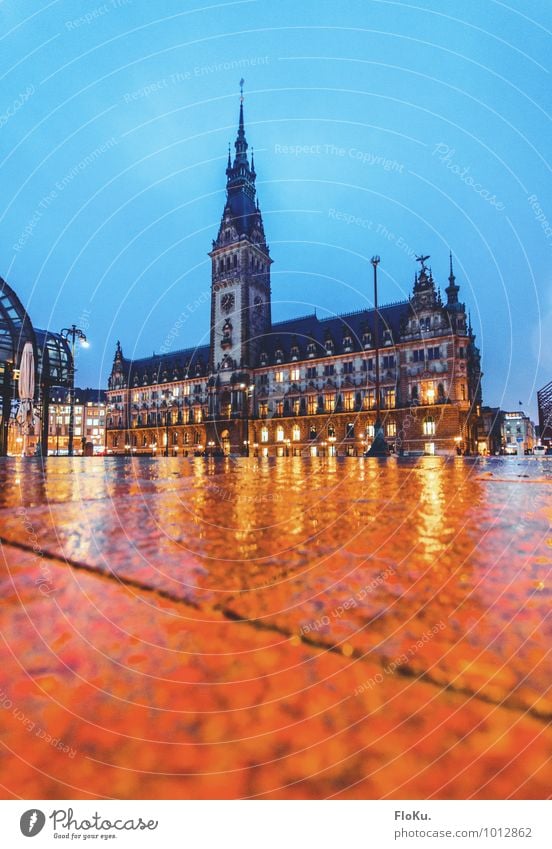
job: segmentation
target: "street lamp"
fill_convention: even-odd
[[[74,417],[74,400],[75,378],[75,352],[77,339],[79,340],[82,347],[87,348],[89,344],[86,336],[83,331],[74,324],[69,328],[63,328],[61,332],[61,336],[68,341],[71,340],[71,357],[70,376],[69,399],[69,418],[68,441],[68,456],[73,456]]]
[[[245,449],[244,453],[246,457],[250,457],[249,444],[250,446],[249,431],[249,407],[250,401],[253,397],[253,393],[255,388],[255,384],[248,385],[244,383],[240,383],[240,388],[244,393],[244,408],[243,413],[245,437],[243,444]]]
[[[380,393],[379,343],[379,323],[378,302],[377,279],[377,267],[380,261],[380,257],[376,255],[372,257],[371,262],[374,272],[374,334],[375,350],[376,372],[376,419],[374,433],[374,439],[368,452],[368,456],[382,457],[387,456],[387,446],[384,439],[380,411],[381,404]]]
[[[165,449],[164,453],[165,457],[169,457],[169,428],[170,410],[169,405],[172,405],[174,399],[172,393],[168,393],[170,394],[166,397],[166,404],[165,427],[166,425],[165,434]]]

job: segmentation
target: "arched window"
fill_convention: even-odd
[[[285,437],[284,432],[284,430],[282,426],[278,426],[276,429],[276,441],[279,442],[283,442]]]
[[[296,442],[301,440],[301,431],[299,426],[295,425],[292,430],[292,437],[293,441],[297,441]]]
[[[268,443],[269,439],[269,432],[267,427],[263,427],[262,429],[261,427],[261,442],[264,443]]]

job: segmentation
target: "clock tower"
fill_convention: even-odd
[[[256,196],[254,158],[249,164],[244,126],[242,79],[238,128],[233,162],[229,149],[227,169],[226,201],[217,237],[209,254],[212,263],[210,368],[219,385],[230,383],[237,372],[244,373],[255,367],[262,337],[271,328],[270,254],[266,242],[261,214]]]

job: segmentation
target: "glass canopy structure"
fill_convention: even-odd
[[[42,433],[42,444],[47,446],[48,411],[51,387],[69,388],[72,384],[73,364],[70,346],[61,335],[50,331],[33,328],[30,317],[12,288],[0,277],[0,456],[6,456],[8,443],[8,427],[18,395],[18,378],[22,352],[26,343],[30,342],[33,347],[35,367],[35,402],[41,423]]]

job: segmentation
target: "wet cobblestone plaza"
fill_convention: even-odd
[[[0,511],[3,661],[0,670],[0,723],[4,798],[549,798],[552,781],[550,607],[552,584],[552,461],[545,458],[422,459],[279,459],[65,458],[2,460],[0,467]]]

